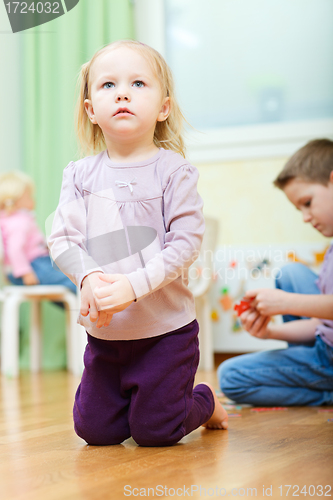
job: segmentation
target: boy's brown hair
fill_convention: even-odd
[[[327,186],[330,178],[330,175],[333,170],[333,141],[326,139],[317,139],[309,142],[295,153],[288,161],[281,172],[273,182],[276,187],[283,190],[290,181],[295,178],[299,178],[305,181],[321,184]]]

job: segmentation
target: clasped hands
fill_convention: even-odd
[[[272,316],[279,314],[284,314],[288,298],[288,293],[278,289],[259,289],[248,291],[245,295],[245,299],[249,301],[251,307],[240,315],[243,328],[253,336],[264,339],[270,338],[271,330],[270,332],[269,324]]]
[[[123,310],[129,306],[135,299],[135,295],[132,287],[127,277],[121,274],[104,274],[100,272],[93,272],[85,277],[82,283],[81,294],[81,306],[80,311],[83,316],[89,316],[91,322],[97,321],[96,325],[99,329],[104,326],[108,326],[114,314]]]

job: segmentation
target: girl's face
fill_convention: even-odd
[[[302,212],[304,222],[310,222],[314,228],[321,232],[325,237],[333,237],[333,173],[332,171],[330,180],[326,186],[321,184],[304,181],[300,178],[294,178],[285,186],[284,191],[289,200]]]
[[[170,108],[169,98],[163,98],[160,84],[149,63],[140,53],[127,47],[118,47],[101,54],[92,65],[90,76],[91,87],[90,92],[91,98],[85,101],[85,107],[92,124],[98,124],[102,130],[108,147],[115,141],[127,142],[132,141],[142,141],[152,144],[154,132],[157,121],[163,121],[167,118]]]
[[[28,186],[25,190],[23,194],[15,203],[15,208],[18,209],[33,210],[35,206],[35,204],[32,191],[30,187]]]

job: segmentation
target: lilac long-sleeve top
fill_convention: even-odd
[[[0,226],[4,252],[4,262],[6,272],[10,272],[17,278],[34,271],[31,266],[31,262],[38,257],[48,255],[48,251],[45,239],[36,222],[34,214],[30,211],[24,210],[18,210],[12,213],[0,212]]]
[[[325,257],[323,265],[321,269],[317,283],[317,284],[322,294],[333,294],[333,245],[331,245],[327,251]],[[322,319],[318,327],[317,325],[316,335],[320,336],[324,342],[333,347],[333,320]]]
[[[203,203],[197,191],[198,171],[180,155],[161,148],[156,155],[147,160],[129,164],[116,164],[109,159],[107,151],[69,164],[64,171],[59,205],[55,213],[51,235],[48,242],[52,257],[63,272],[79,287],[84,277],[95,270],[113,274],[123,273],[129,279],[137,300],[123,311],[115,314],[108,327],[97,328],[88,317],[79,316],[79,321],[91,335],[101,339],[124,340],[146,338],[160,335],[184,326],[195,318],[194,298],[188,288],[188,268],[198,256],[204,231],[204,221],[202,211]]]

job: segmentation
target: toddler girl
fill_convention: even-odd
[[[64,285],[76,294],[76,286],[61,272],[53,268],[44,237],[37,225],[33,212],[34,206],[34,200],[33,196],[34,186],[32,179],[21,171],[11,171],[0,175],[0,230],[4,251],[4,267],[8,280],[15,285]]]
[[[154,49],[136,41],[118,41],[100,50],[81,70],[77,117],[78,136],[86,152],[100,153],[69,164],[65,170],[59,204],[48,245],[57,264],[81,289],[81,308],[79,321],[88,331],[88,344],[84,355],[85,369],[75,398],[74,417],[76,433],[90,444],[99,445],[119,444],[131,436],[139,445],[150,446],[172,445],[201,425],[214,428],[227,428],[227,415],[208,384],[193,385],[199,358],[198,343],[198,326],[195,316],[194,299],[187,286],[187,270],[198,254],[204,230],[201,199],[197,192],[198,172],[184,158],[184,148],[181,134],[183,118],[175,99],[172,77],[165,61]]]

